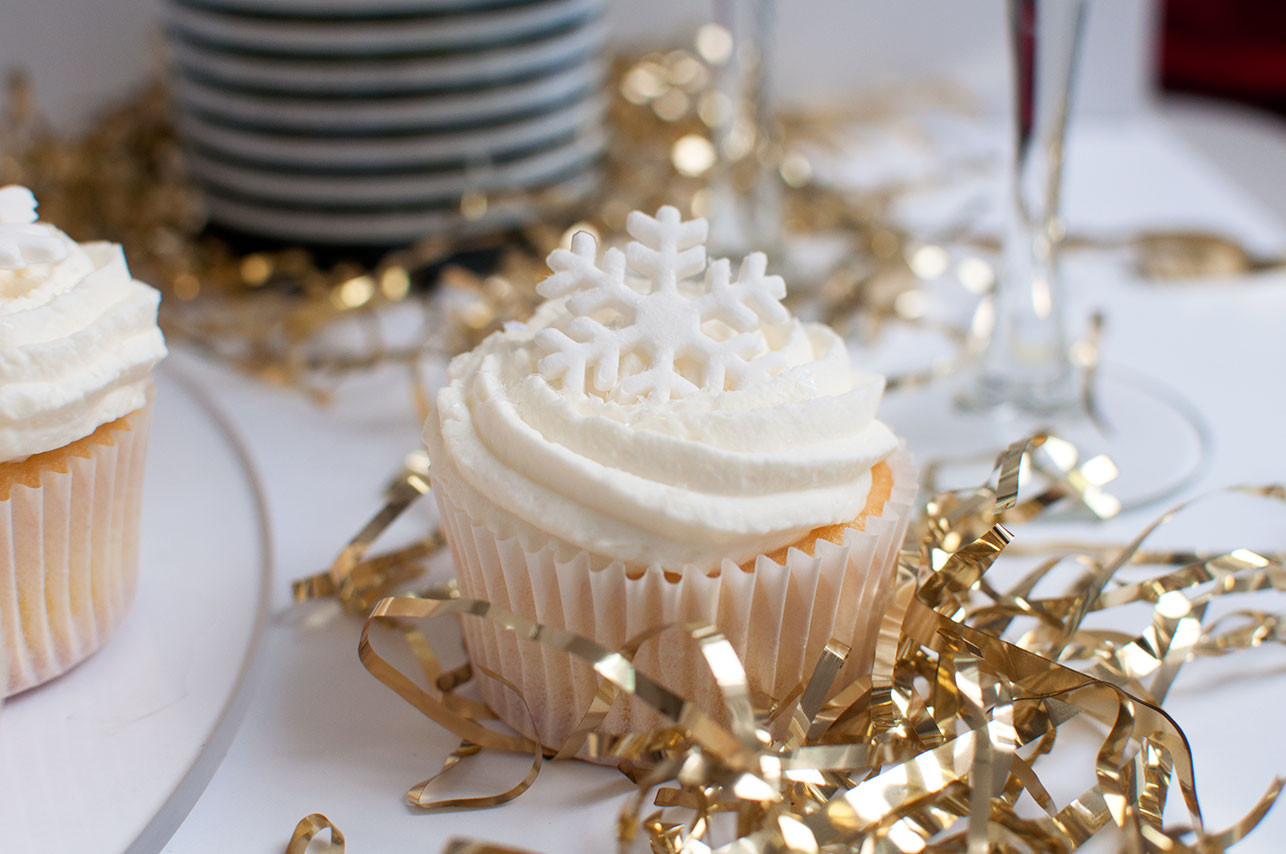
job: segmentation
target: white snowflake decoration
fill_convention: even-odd
[[[37,203],[31,191],[17,184],[0,188],[0,270],[19,270],[32,263],[48,263],[60,260],[66,255],[66,249],[61,240],[49,234],[47,230],[33,226],[37,219],[35,211]]]
[[[786,362],[772,344],[793,321],[781,302],[787,290],[781,277],[765,275],[767,260],[761,252],[746,256],[734,279],[729,260],[706,261],[706,220],[682,221],[677,209],[666,206],[654,218],[635,211],[627,218],[627,230],[634,239],[625,250],[608,249],[599,262],[594,237],[581,231],[572,238],[571,250],[556,250],[547,259],[553,274],[538,285],[538,293],[548,299],[567,297],[567,314],[537,334],[536,343],[547,352],[536,367],[548,379],[576,396],[595,391],[621,404],[682,398],[699,390],[716,391],[743,387],[778,373]]]

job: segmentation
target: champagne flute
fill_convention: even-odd
[[[1038,432],[1054,432],[1078,447],[1081,462],[1106,453],[1120,473],[1106,489],[1119,500],[1092,508],[1099,516],[1146,504],[1177,492],[1196,478],[1208,453],[1208,434],[1194,406],[1156,379],[1116,366],[1100,366],[1089,383],[1071,360],[1059,250],[1065,231],[1060,209],[1067,126],[1090,0],[1007,0],[1007,31],[1013,66],[1012,136],[1004,196],[1006,212],[1002,265],[993,300],[994,322],[980,357],[960,383],[938,382],[910,394],[890,394],[884,415],[922,458],[948,467],[989,458],[1014,439]]]

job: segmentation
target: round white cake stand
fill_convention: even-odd
[[[264,628],[271,577],[271,544],[264,498],[246,453],[220,413],[196,387],[173,370],[160,369],[143,504],[139,586],[136,599],[122,626],[103,649],[64,676],[8,700],[0,711],[0,822],[6,851],[79,854],[90,851],[141,854],[160,851],[188,813],[225,755],[246,707],[253,681],[254,655]]]

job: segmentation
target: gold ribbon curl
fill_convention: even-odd
[[[1202,819],[1190,745],[1162,704],[1185,662],[1286,640],[1283,615],[1251,607],[1207,621],[1206,608],[1216,596],[1286,592],[1286,573],[1279,554],[1244,548],[1223,552],[1146,550],[1147,538],[1208,495],[1167,511],[1122,548],[1062,544],[1007,590],[993,585],[986,576],[1013,536],[1010,530],[1058,499],[1085,493],[1065,467],[1044,494],[1020,501],[1018,470],[1050,441],[1065,461],[1056,437],[1038,436],[1004,450],[987,484],[972,492],[934,495],[901,556],[894,602],[881,621],[873,671],[850,685],[834,684],[850,650],[836,640],[827,645],[809,677],[773,707],[750,695],[743,668],[727,641],[709,626],[691,624],[654,630],[614,651],[555,626],[541,625],[482,601],[459,599],[452,586],[378,601],[363,627],[358,653],[370,672],[426,715],[463,739],[442,772],[483,748],[531,753],[532,769],[520,784],[497,796],[433,801],[424,793],[431,779],[411,790],[411,801],[424,809],[498,805],[529,787],[546,756],[612,758],[639,786],[620,811],[616,833],[623,847],[640,837],[659,854],[711,854],[1073,851],[1113,827],[1125,852],[1199,854],[1224,851],[1251,832],[1280,794],[1284,780],[1275,778],[1243,818],[1221,831],[1208,830]],[[534,737],[486,727],[495,716],[486,705],[456,693],[473,675],[469,665],[445,673],[416,622],[453,615],[482,620],[591,663],[600,681],[598,695],[565,745],[543,748]],[[723,714],[717,719],[632,664],[640,645],[663,631],[680,631],[693,641],[723,694]],[[1050,795],[1038,773],[1069,721],[1087,721],[1101,732],[1092,778],[1081,795],[1060,806]],[[672,728],[609,739],[592,733],[618,696],[636,697],[676,722]],[[426,688],[375,652],[371,631],[381,623],[396,626],[419,662]],[[1150,621],[1136,633],[1088,627],[1087,616],[1136,603],[1151,605]],[[1286,487],[1234,486],[1224,493],[1286,504]],[[1162,818],[1170,790],[1177,783],[1188,825],[1166,827]],[[1033,592],[1067,566],[1079,571],[1064,591],[1041,597]],[[459,839],[449,851],[514,851]],[[365,546],[380,533],[367,526]]]

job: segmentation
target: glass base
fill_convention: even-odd
[[[1008,407],[1021,410],[1034,416],[1050,418],[1079,406],[1078,392],[1070,361],[1067,361],[1059,371],[1041,381],[1034,379],[1023,383],[1012,378],[979,373],[959,391],[956,401],[957,408],[967,412],[987,412]]]
[[[887,393],[879,417],[904,438],[920,467],[936,466],[937,487],[968,488],[982,483],[997,454],[1011,442],[1039,432],[1051,432],[1075,444],[1083,460],[1105,453],[1118,465],[1119,476],[1103,487],[1127,509],[1138,508],[1174,495],[1196,480],[1209,456],[1209,431],[1199,413],[1181,395],[1155,379],[1117,366],[1101,366],[1097,373],[1093,416],[1079,404],[1055,413],[1031,413],[1014,406],[1001,405],[987,409],[962,409],[959,404],[970,378],[962,374],[923,387]]]

